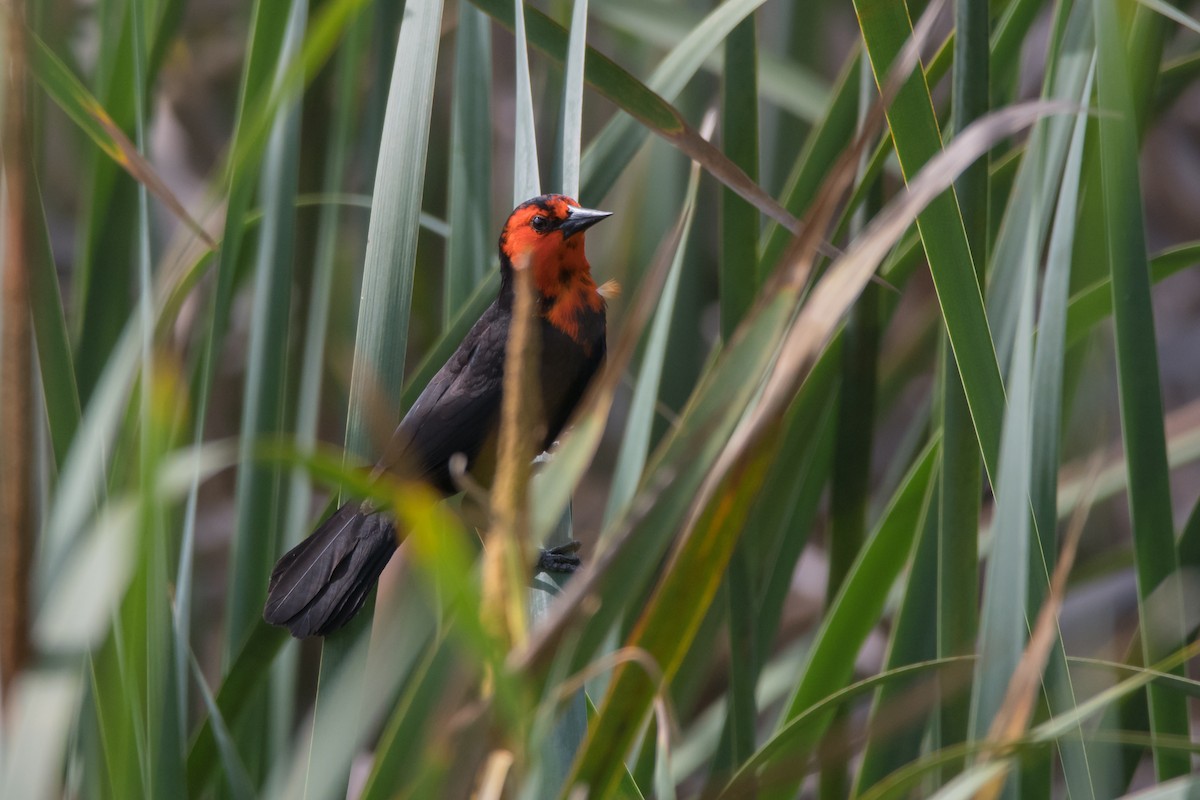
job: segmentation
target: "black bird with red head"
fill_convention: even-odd
[[[405,478],[425,480],[446,495],[457,492],[448,464],[457,453],[465,456],[468,469],[483,482],[490,482],[501,403],[506,346],[513,309],[513,269],[531,268],[538,297],[541,340],[539,355],[540,420],[537,446],[544,451],[555,441],[604,359],[606,350],[605,303],[592,277],[585,253],[585,231],[611,214],[584,208],[567,196],[550,193],[522,203],[510,215],[500,236],[501,287],[498,296],[426,387],[396,429],[374,474],[390,471]],[[343,505],[302,542],[280,558],[271,575],[263,618],[270,624],[286,626],[295,637],[324,636],[345,625],[359,611],[403,536],[389,513],[354,500]],[[556,553],[542,564],[568,570],[579,561]]]

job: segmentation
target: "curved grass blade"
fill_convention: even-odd
[[[389,719],[376,750],[375,762],[360,795],[361,800],[385,800],[396,796],[415,776],[420,759],[413,757],[426,749],[431,723],[437,720],[436,713],[439,703],[444,701],[443,695],[450,690],[455,671],[454,650],[444,641],[436,644],[428,651],[423,662],[414,669],[408,685]]]
[[[237,747],[216,701],[209,687],[193,653],[189,660],[194,678],[203,702],[220,757],[220,765],[231,797],[235,800],[251,800],[255,795],[254,787],[238,754]]]
[[[374,637],[361,636],[351,640],[349,649],[330,674],[323,674],[316,705],[290,755],[277,761],[263,796],[283,799],[305,797],[311,800],[333,800],[346,797],[346,780],[350,763],[368,735],[386,720],[401,685],[421,668],[433,632],[434,622],[428,599],[419,591],[405,591],[394,601],[378,634]],[[330,659],[323,659],[322,668],[330,667]],[[363,670],[369,660],[372,666]]]
[[[683,657],[717,591],[746,514],[776,452],[776,447],[763,447],[728,477],[728,481],[720,487],[717,501],[697,520],[693,541],[700,546],[677,549],[626,645],[644,650],[662,670],[664,680],[670,680],[680,666]],[[576,762],[568,786],[587,786],[592,797],[610,797],[617,791],[624,768],[623,759],[653,699],[655,688],[637,668],[620,667],[615,673],[587,741]]]
[[[1067,311],[1066,332],[1066,347],[1078,345],[1092,329],[1112,313],[1112,287],[1111,276],[1076,292],[1070,299]],[[1190,242],[1169,248],[1149,260],[1149,279],[1153,285],[1177,273],[1200,263],[1200,242]]]
[[[194,219],[146,159],[99,102],[36,34],[31,34],[31,67],[34,75],[56,103],[108,157],[127,172],[134,180],[154,193],[157,198],[210,249],[216,249],[216,243],[199,222]]]
[[[252,698],[263,691],[275,657],[289,639],[286,631],[259,620],[251,630],[231,662],[217,693],[215,704],[227,727],[235,730],[247,711],[252,707]],[[213,719],[205,718],[191,740],[187,758],[187,783],[188,795],[194,797],[201,796],[222,768],[222,751]]]
[[[1080,724],[1132,693],[1152,685],[1159,672],[1175,672],[1180,665],[1200,654],[1200,642],[1195,642],[1172,653],[1152,668],[1140,672],[1093,696],[1069,713],[1059,714],[1034,728],[1024,742],[1035,744],[1050,743],[1078,728]],[[980,788],[1009,768],[1011,757],[990,761],[966,770],[955,781],[932,797],[936,800],[973,797]],[[878,800],[883,797],[900,796],[900,791],[908,787],[941,758],[942,754],[938,753],[913,763],[863,796],[863,800]],[[1162,742],[1163,748],[1168,747],[1167,742],[1179,742],[1181,747],[1170,747],[1174,756],[1187,761],[1188,750],[1195,749],[1187,737],[1173,736]]]
[[[691,29],[686,37],[662,60],[645,85],[668,102],[677,97],[703,64],[705,60],[741,24],[762,4],[762,0],[725,0]],[[588,197],[604,197],[645,140],[648,132],[627,117],[618,116],[599,133],[585,153],[581,181]]]
[[[989,726],[986,749],[982,758],[999,753],[1020,738],[1028,726],[1039,692],[1048,660],[1059,641],[1058,619],[1066,589],[1066,582],[1073,564],[1090,505],[1090,501],[1079,508],[1064,539],[1061,555],[1057,559],[1044,601],[1031,628],[1028,644],[1010,678],[1003,701]],[[1002,774],[989,781],[988,787],[977,796],[983,800],[992,800],[999,796],[1006,780]]]
[[[758,53],[757,66],[759,72],[761,98],[807,122],[814,123],[820,120],[829,99],[829,89],[823,77],[798,60],[767,51]],[[600,4],[596,9],[596,16],[610,27],[637,39],[664,49],[671,49],[697,27],[702,17],[682,7],[675,7],[664,4],[647,4],[621,0]],[[712,51],[704,61],[703,68],[719,77],[724,74],[725,62],[721,51]]]
[[[1036,126],[1025,149],[998,233],[988,278],[987,306],[999,362],[1008,365],[1013,345],[1019,293],[1016,289],[1027,247],[1025,240],[1033,230],[1038,253],[1044,246],[1052,215],[1044,212],[1039,218],[1032,213],[1036,194],[1042,209],[1048,210],[1059,185],[1073,126],[1068,118],[1051,118]],[[1047,75],[1042,93],[1046,97],[1074,103],[1086,102],[1088,95],[1083,94],[1092,61],[1094,37],[1090,4],[1076,4],[1068,9],[1064,6],[1059,13],[1068,13],[1052,72]]]
[[[695,521],[708,519],[708,510],[731,473],[756,474],[759,457],[756,447],[768,441],[780,412],[831,337],[843,314],[911,220],[925,209],[925,205],[944,192],[949,181],[999,137],[1028,125],[1047,109],[1045,105],[1035,104],[1001,111],[973,124],[952,146],[931,161],[910,187],[910,194],[892,205],[830,270],[814,290],[800,315],[785,333],[772,369],[764,374],[765,385],[754,408],[725,436],[722,451],[703,477],[699,489],[688,504],[685,532],[676,552],[681,564],[708,547],[730,547],[731,541],[719,539],[720,526],[693,528]],[[577,765],[573,783],[584,783],[602,792],[611,790],[611,763],[625,752],[635,723],[647,700],[645,681],[620,680],[627,670],[613,680],[599,723]],[[670,625],[675,632],[668,641],[649,639],[665,648],[663,652],[649,649],[669,676],[672,656],[686,643],[679,634],[682,609],[677,604],[652,605],[638,630],[650,630],[660,614],[670,614]],[[704,613],[713,595],[704,593],[709,587],[688,577],[694,584],[686,614]],[[729,550],[714,549],[704,569],[716,571],[724,566]],[[660,597],[680,590],[672,585],[670,570],[660,586]],[[721,506],[715,521],[741,507],[736,503]],[[616,711],[606,718],[609,702]],[[775,296],[787,297],[785,289]],[[702,529],[709,535],[696,535]]]
[[[1029,505],[1032,455],[1031,395],[1033,391],[1032,358],[1037,266],[1039,258],[1032,227],[1025,232],[1026,249],[1018,287],[1020,298],[1008,387],[1009,402],[1005,410],[998,471],[991,474],[996,496],[996,515],[993,527],[992,551],[988,559],[980,619],[980,654],[971,702],[970,738],[983,739],[1000,709],[1012,674],[1016,669],[1026,646],[1031,538],[1034,534]],[[1041,208],[1034,208],[1035,217],[1041,214]]]
[[[664,440],[652,458],[643,496],[653,501],[620,517],[601,535],[612,544],[593,559],[593,568],[576,577],[568,587],[554,617],[534,634],[530,647],[513,659],[520,669],[543,671],[555,652],[574,641],[571,671],[582,668],[605,639],[629,598],[641,592],[671,539],[675,523],[685,510],[728,434],[747,405],[794,306],[795,297],[775,297],[749,321],[747,331],[735,341],[697,387],[674,432]],[[582,614],[583,599],[592,595],[608,598],[595,613]],[[653,301],[649,292],[638,295]],[[578,437],[580,428],[577,423],[573,437]]]

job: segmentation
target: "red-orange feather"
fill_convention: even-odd
[[[556,228],[540,234],[529,223],[539,214],[559,223],[568,217],[570,206],[579,206],[573,199],[559,195],[550,197],[544,202],[519,208],[508,220],[502,242],[502,250],[516,268],[532,267],[535,285],[543,299],[543,318],[574,340],[580,340],[578,316],[582,310],[600,311],[604,302],[591,275],[585,252],[585,233],[579,233],[567,238]]]

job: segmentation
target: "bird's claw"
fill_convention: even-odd
[[[577,554],[581,548],[581,543],[575,539],[557,547],[540,549],[539,556],[534,572],[539,572],[565,574],[572,574],[581,566],[581,560]]]

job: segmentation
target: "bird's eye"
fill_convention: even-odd
[[[534,230],[539,232],[543,232],[549,228],[549,220],[544,215],[535,215],[531,220],[531,225]]]

